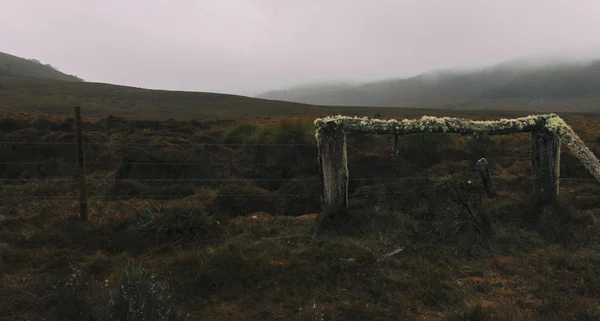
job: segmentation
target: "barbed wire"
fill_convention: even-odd
[[[168,198],[168,199],[201,198],[207,198],[207,195],[187,194],[169,194],[143,195],[125,195],[119,196],[95,194],[87,196],[89,200],[99,199],[115,199],[119,200],[124,199],[140,199],[140,200]],[[320,197],[322,193],[282,193],[272,192],[274,193],[256,194],[246,194],[242,193],[238,194],[224,194],[216,193],[215,196],[222,197],[248,197],[263,198],[286,197],[294,196],[313,197]],[[73,200],[77,199],[77,195],[71,196],[3,196],[4,199],[21,200]],[[395,192],[385,191],[387,192],[349,193],[351,197],[361,196],[384,195],[405,195],[407,192]]]
[[[218,182],[253,181],[312,181],[316,182],[321,180],[318,178],[261,178],[244,177],[240,178],[183,178],[179,179],[163,178],[87,178],[86,182],[109,182],[126,181],[149,182],[192,182],[213,181]],[[380,177],[358,178],[349,178],[348,181],[396,181],[419,180],[434,180],[434,178],[422,176],[417,176],[413,177]],[[76,178],[1,178],[0,182],[25,181],[58,181],[75,182],[79,180]],[[534,179],[527,175],[499,175],[492,178],[525,179]],[[568,177],[559,177],[559,180],[586,181],[598,181],[594,178]]]
[[[127,143],[123,144],[118,142],[84,142],[84,145],[92,145],[96,146],[100,145],[124,147],[128,147],[171,146],[175,145],[178,146],[250,146],[266,146],[285,147],[304,146],[317,147],[316,142],[312,144],[288,143],[197,143],[191,142],[181,143],[177,142],[169,143],[143,143],[137,144]],[[0,141],[0,144],[27,145],[73,145],[74,148],[75,142],[12,142]]]
[[[170,165],[186,165],[209,166],[287,166],[306,165],[300,162],[292,163],[221,163],[199,162],[122,162],[118,160],[111,162],[85,162],[86,165]],[[77,164],[77,161],[27,161],[23,162],[19,161],[12,161],[4,162],[0,161],[0,164],[5,165],[34,164]],[[349,166],[372,166],[372,163],[350,163]],[[410,167],[419,167],[413,164],[403,164],[403,166]],[[525,161],[521,162],[514,162],[511,164],[530,163],[530,161]]]

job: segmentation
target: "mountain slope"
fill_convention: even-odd
[[[349,84],[329,83],[305,86],[301,86],[284,90],[277,90],[266,92],[256,96],[256,98],[271,99],[281,100],[295,102],[302,102],[321,105],[347,105],[346,102],[352,102],[356,105],[362,105],[363,98],[359,91],[355,90],[353,86]]]
[[[66,74],[59,71],[54,67],[48,64],[43,64],[37,60],[33,59],[27,59],[1,52],[0,53],[0,77],[36,78],[39,79],[52,79],[56,80],[80,82],[83,80],[75,76]]]
[[[154,90],[101,83],[83,82],[72,82],[43,79],[0,77],[0,114],[12,110],[63,115],[72,115],[74,105],[82,106],[84,117],[104,117],[108,115],[150,118],[187,118],[191,117],[210,118],[265,117],[301,117],[308,116],[313,117],[340,114],[344,115],[373,116],[376,112],[386,117],[419,117],[425,114],[435,116],[478,117],[482,116],[505,117],[513,117],[524,116],[531,112],[544,112],[548,109],[561,112],[561,116],[565,116],[564,112],[581,112],[588,113],[599,105],[600,101],[588,100],[575,104],[575,108],[562,103],[558,104],[531,105],[518,101],[496,100],[461,107],[468,110],[443,110],[415,108],[378,108],[354,106],[330,106],[303,104],[283,101],[269,100],[233,95],[212,93]],[[584,117],[593,117],[589,114]]]
[[[553,99],[600,98],[600,60],[584,62],[543,63],[533,64],[522,61],[510,61],[486,69],[466,71],[439,71],[422,74],[411,78],[385,80],[348,88],[343,88],[336,91],[313,88],[309,91],[296,89],[266,93],[259,96],[263,98],[317,104],[324,102],[337,105],[390,106],[414,106],[456,104],[475,100],[498,99]]]

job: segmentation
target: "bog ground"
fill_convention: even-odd
[[[348,134],[348,152],[350,207],[345,218],[327,223],[325,232],[316,237],[314,219],[321,208],[314,117],[332,112],[325,109],[299,115],[280,117],[226,115],[184,120],[124,119],[99,112],[88,116],[83,107],[85,150],[90,215],[88,223],[79,222],[73,120],[63,113],[55,115],[3,110],[0,123],[0,320],[496,320],[600,320],[600,221],[600,185],[566,149],[561,154],[560,203],[552,207],[536,208],[529,206],[531,191],[530,138],[528,134],[487,137],[476,137],[447,134],[417,134],[400,137],[400,158],[391,159],[393,137],[357,134]],[[592,115],[561,115],[596,155],[600,155],[600,120]],[[483,157],[488,160],[498,198],[482,198],[474,162]],[[393,117],[422,116],[423,112],[396,109]],[[373,116],[375,109],[360,109],[361,113]],[[393,116],[377,108],[383,118]],[[464,118],[467,112],[451,112]],[[473,113],[478,120],[486,113]]]

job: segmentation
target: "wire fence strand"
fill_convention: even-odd
[[[263,181],[267,182],[272,181],[321,181],[317,178],[261,178],[244,177],[240,178],[184,178],[180,179],[162,178],[89,178],[85,181],[92,182],[105,182],[128,181],[153,182],[200,182],[205,181],[224,182],[249,181]],[[358,178],[349,178],[348,181],[396,181],[419,180],[433,180],[434,178],[422,176],[420,177],[380,177]],[[0,182],[27,181],[77,181],[77,178],[8,178],[4,179],[0,179]],[[500,175],[493,178],[518,179],[532,179],[532,177],[525,175]],[[561,177],[560,180],[569,181],[567,180],[578,181],[598,181],[594,178]]]
[[[179,142],[165,143],[154,143],[136,144],[128,143],[124,144],[119,142],[106,142],[102,143],[96,142],[85,142],[83,145],[121,147],[140,147],[177,146],[189,146],[193,147],[202,146],[235,146],[240,147],[255,146],[262,147],[266,146],[283,147],[289,147],[304,146],[317,147],[316,142],[313,144],[287,143],[289,144],[281,143],[240,143],[236,144],[228,143],[199,143],[187,142],[183,143]],[[74,145],[74,142],[4,142],[0,141],[0,144],[25,145]]]

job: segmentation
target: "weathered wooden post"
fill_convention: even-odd
[[[491,199],[496,198],[498,194],[494,189],[492,181],[488,163],[485,158],[481,158],[476,164],[475,166],[479,173],[482,180],[483,185],[486,191],[488,198]]]
[[[84,160],[83,139],[81,119],[81,106],[74,106],[74,121],[76,144],[76,153],[78,164],[79,193],[80,213],[80,218],[82,222],[86,222],[88,219],[88,207],[86,187],[85,167]]]
[[[546,205],[554,202],[558,200],[559,185],[560,157],[560,138],[554,133],[548,130],[546,126],[547,119],[540,119],[539,123],[533,128],[531,136],[531,160],[533,175],[533,183],[532,200],[535,205]]]
[[[399,135],[395,134],[397,135],[394,135],[394,139],[392,156],[393,160],[398,160],[399,154]]]
[[[323,208],[327,211],[321,211],[321,215],[327,215],[325,213],[332,213],[336,211],[347,207],[348,203],[348,181],[349,177],[347,165],[346,139],[342,121],[333,119],[326,122],[318,126],[316,135],[318,146],[318,157],[322,190],[321,200]],[[321,221],[324,217],[319,218]]]

